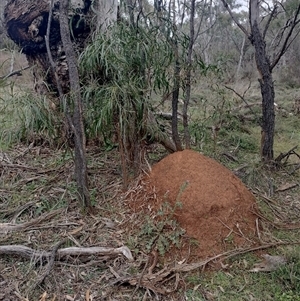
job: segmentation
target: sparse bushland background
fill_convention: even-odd
[[[133,263],[123,256],[85,256],[57,262],[47,271],[48,262],[36,257],[29,260],[14,255],[0,254],[1,279],[0,300],[121,300],[299,300],[300,282],[300,247],[294,242],[299,242],[299,226],[300,206],[299,195],[300,159],[297,147],[300,140],[300,122],[297,101],[300,97],[299,66],[300,39],[297,37],[273,72],[275,86],[276,118],[274,138],[274,163],[266,165],[261,162],[261,94],[252,46],[233,23],[221,4],[210,6],[208,2],[196,1],[197,16],[195,20],[203,34],[195,41],[194,49],[197,66],[193,67],[190,99],[188,107],[188,126],[192,148],[218,161],[233,171],[256,196],[258,205],[263,214],[261,234],[262,241],[279,245],[263,251],[237,255],[222,262],[221,269],[210,263],[203,269],[171,275],[162,286],[175,290],[165,296],[159,290],[159,285],[150,289],[139,283],[124,286],[114,282],[118,277],[143,276],[143,270],[150,267],[151,251],[157,240],[169,242],[161,245],[156,269],[162,269],[167,260],[177,260],[168,255],[171,248],[167,243],[179,243],[187,239],[174,219],[171,208],[161,208],[167,217],[163,220],[130,210],[127,202],[130,195],[140,189],[134,168],[126,171],[122,166],[119,132],[121,126],[122,137],[132,130],[129,120],[135,119],[134,130],[142,128],[145,108],[154,114],[159,127],[168,137],[172,137],[171,122],[157,113],[172,113],[173,70],[173,61],[172,44],[156,50],[148,33],[141,30],[138,36],[132,37],[127,27],[115,28],[113,44],[110,36],[95,38],[80,56],[79,70],[81,75],[87,148],[89,187],[95,213],[87,217],[77,201],[72,142],[62,129],[65,125],[63,109],[55,111],[47,96],[39,96],[35,91],[31,68],[23,71],[21,76],[4,77],[11,72],[27,66],[27,60],[7,38],[1,46],[0,93],[0,158],[1,182],[0,191],[1,245],[25,245],[33,249],[53,252],[58,241],[63,244],[58,247],[85,246],[97,246],[115,248],[125,245],[130,249],[135,259]],[[151,166],[169,153],[153,136],[144,138],[148,131],[141,131],[138,138],[145,142],[142,149],[146,159],[138,168],[143,172],[149,172],[148,162]],[[274,271],[254,273],[249,271],[264,253],[286,257],[287,263]],[[182,112],[186,89],[185,80],[186,65],[182,61],[183,67],[180,76],[181,83],[178,104],[178,134],[182,141],[184,136]],[[287,21],[278,19],[267,38],[275,43],[277,30]],[[285,12],[286,19],[297,1],[288,1],[290,9]],[[188,19],[184,18],[181,30],[188,32]],[[144,10],[153,10],[152,5],[143,0]],[[246,22],[247,13],[242,11],[236,15]],[[128,187],[124,190],[124,172],[128,173]],[[182,39],[182,50],[187,48],[187,40]],[[160,33],[153,30],[155,41]],[[147,70],[147,77],[139,77]],[[46,276],[40,283],[39,276]],[[12,228],[22,224],[24,228]],[[287,155],[276,161],[281,154]],[[101,66],[105,67],[104,78]],[[98,70],[99,79],[93,70]],[[129,143],[135,142],[131,136]]]

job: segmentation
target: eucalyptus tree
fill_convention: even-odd
[[[79,198],[82,202],[84,208],[90,210],[91,206],[87,182],[88,182],[85,149],[85,134],[83,126],[83,112],[80,91],[79,77],[77,67],[77,55],[74,49],[74,43],[77,50],[83,50],[84,44],[92,29],[90,23],[81,16],[88,15],[91,9],[91,1],[71,1],[67,0],[59,1],[51,0],[49,6],[49,1],[43,0],[38,2],[31,0],[9,0],[5,8],[4,15],[4,19],[6,30],[8,35],[22,50],[26,57],[35,77],[35,88],[40,94],[47,95],[47,99],[53,103],[53,114],[60,115],[64,110],[67,117],[67,130],[61,133],[71,142],[74,137],[75,147],[75,176],[77,184]]]
[[[86,147],[86,139],[83,118],[83,111],[82,98],[80,88],[80,80],[78,71],[76,54],[71,39],[68,16],[69,6],[69,0],[60,0],[59,18],[60,28],[60,33],[62,44],[65,54],[68,67],[68,71],[70,86],[70,95],[69,97],[73,104],[68,104],[66,113],[68,120],[70,129],[74,135],[75,145],[75,175],[78,191],[78,195],[84,209],[92,212],[92,207],[89,190],[88,189],[88,181],[87,162],[85,145]],[[49,33],[50,27],[50,15],[48,21],[48,26],[47,30]],[[73,111],[70,115],[70,107],[74,107]],[[63,94],[60,88],[60,97],[63,98]],[[48,52],[50,47],[47,44]],[[52,7],[50,7],[50,12],[52,11]],[[50,57],[52,55],[48,53]]]
[[[91,130],[91,135],[103,134],[106,142],[116,134],[121,160],[124,186],[127,186],[129,171],[139,172],[141,165],[145,161],[144,152],[147,141],[155,141],[159,142],[172,152],[176,150],[174,144],[169,138],[167,134],[161,130],[155,118],[155,114],[151,100],[153,92],[166,91],[169,87],[169,68],[173,58],[171,45],[163,41],[161,32],[157,27],[152,25],[154,21],[154,11],[147,14],[143,11],[145,3],[140,2],[135,5],[129,1],[124,1],[120,7],[120,18],[117,23],[111,25],[105,34],[101,33],[94,35],[93,40],[86,48],[80,58],[80,62],[82,74],[82,80],[86,82],[85,91],[87,105],[91,108],[88,112],[90,114],[89,119],[92,123]]]
[[[249,0],[249,23],[250,31],[242,24],[237,20],[226,0],[221,0],[233,20],[246,36],[254,47],[255,51],[255,58],[258,72],[260,76],[258,80],[260,85],[262,100],[261,148],[261,157],[264,162],[268,162],[272,161],[274,157],[274,153],[273,149],[274,143],[275,114],[274,107],[275,94],[274,83],[272,73],[275,67],[300,32],[299,23],[300,25],[300,3],[296,4],[285,24],[277,30],[276,48],[270,53],[270,44],[267,46],[267,39],[272,23],[278,21],[278,15],[286,11],[285,7],[289,1],[283,2],[274,2],[265,6],[258,0]]]

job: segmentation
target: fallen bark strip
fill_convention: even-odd
[[[50,219],[56,215],[62,212],[62,209],[60,209],[44,214],[37,218],[24,223],[19,224],[7,223],[0,223],[0,233],[5,233],[15,231],[23,230],[35,225],[36,225],[42,222]]]
[[[129,248],[125,246],[116,248],[98,247],[71,247],[59,249],[55,252],[56,254],[55,259],[60,260],[69,256],[83,256],[96,255],[103,256],[107,255],[111,256],[123,254],[128,260],[133,261],[133,257]],[[48,260],[53,254],[53,252],[46,251],[42,250],[37,250],[27,247],[23,245],[5,245],[0,247],[0,255],[16,255],[25,258],[33,260],[37,258],[40,260],[44,259]]]

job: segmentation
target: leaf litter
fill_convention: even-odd
[[[21,245],[31,250],[39,250],[48,254],[48,259],[40,257],[30,261],[24,260],[15,254],[11,256],[7,254],[0,257],[1,274],[0,289],[0,300],[140,300],[142,296],[154,297],[160,300],[177,300],[178,289],[183,281],[182,274],[198,269],[203,269],[209,265],[242,254],[289,243],[284,241],[263,241],[257,237],[259,229],[271,227],[274,219],[264,220],[255,206],[254,197],[235,177],[223,170],[217,172],[218,176],[207,183],[205,178],[212,175],[207,168],[212,165],[216,168],[216,162],[205,157],[203,162],[199,162],[199,154],[190,153],[181,159],[186,163],[182,166],[178,157],[183,156],[184,152],[169,156],[157,164],[145,175],[133,181],[128,191],[122,192],[122,181],[117,153],[111,152],[100,152],[95,146],[88,149],[90,160],[89,176],[91,190],[95,205],[95,213],[91,216],[86,216],[77,202],[73,172],[72,158],[64,151],[51,149],[41,152],[39,146],[32,146],[28,149],[21,145],[3,155],[0,163],[1,177],[0,197],[1,201],[1,246],[10,245]],[[68,247],[87,248],[123,249],[120,253],[108,254],[86,254],[68,255],[67,260],[58,260],[57,255],[58,251]],[[147,215],[149,218],[153,242],[150,249],[146,249],[147,239],[140,233]],[[245,218],[246,207],[240,211],[235,209],[230,202],[237,202],[242,199],[243,192],[249,199]],[[223,181],[225,177],[233,185],[234,195],[229,195]],[[199,214],[202,209],[197,207],[204,203],[200,196],[207,198],[208,205],[203,215]],[[160,238],[166,251],[165,256],[161,256],[157,244]],[[180,238],[180,248],[175,248],[171,242]],[[219,237],[207,237],[218,232]],[[205,188],[209,190],[212,198],[205,192]],[[168,222],[175,219],[178,225]],[[135,261],[129,260],[132,252]],[[177,232],[181,234],[176,237],[171,235]],[[161,210],[164,203],[170,204]],[[221,228],[208,227],[214,224]],[[231,221],[235,215],[239,220]],[[196,225],[200,230],[193,232]],[[227,197],[223,201],[222,193]],[[280,193],[287,193],[286,189]]]

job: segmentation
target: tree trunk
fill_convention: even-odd
[[[174,69],[174,80],[172,96],[172,135],[174,143],[176,147],[176,151],[181,151],[182,149],[181,141],[179,136],[178,129],[178,102],[180,86],[180,66],[178,56],[178,46],[176,41],[175,44],[174,42],[175,46],[176,59]]]
[[[239,61],[238,64],[235,75],[235,82],[238,83],[240,79],[240,71],[241,69],[244,56],[244,52],[246,41],[246,35],[243,35],[243,39],[242,44],[240,51]]]
[[[191,84],[192,62],[192,58],[194,42],[194,28],[195,6],[195,0],[191,0],[190,22],[190,31],[189,42],[187,60],[187,71],[185,89],[185,95],[183,107],[183,118],[184,136],[184,140],[186,149],[190,149],[191,148],[190,135],[188,125],[188,107],[190,100],[191,88]]]
[[[117,21],[118,5],[118,1],[116,0],[97,0],[94,5],[96,14],[97,16],[97,30],[101,31],[103,33],[107,31],[108,27],[112,24]]]
[[[82,202],[84,209],[91,211],[92,206],[90,201],[90,197],[88,187],[87,166],[85,145],[86,143],[84,127],[83,118],[82,102],[80,88],[80,82],[78,70],[76,62],[78,61],[71,41],[68,16],[69,0],[61,0],[60,3],[59,17],[60,25],[60,32],[63,46],[65,53],[68,66],[68,70],[70,83],[70,100],[74,102],[74,109],[73,118],[68,118],[75,138],[75,174],[79,198]]]
[[[274,157],[273,149],[274,141],[275,117],[274,101],[275,97],[274,85],[272,76],[272,72],[270,62],[268,56],[266,52],[266,44],[264,40],[263,36],[259,28],[258,22],[259,16],[259,5],[258,0],[250,0],[250,18],[251,34],[250,39],[255,49],[255,56],[258,72],[259,70],[260,76],[259,81],[261,89],[262,99],[262,122],[261,145],[261,157],[264,162],[270,162]]]

